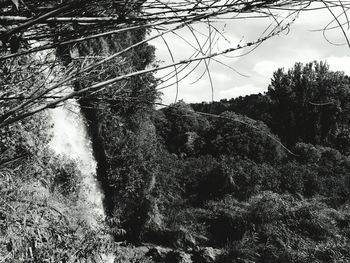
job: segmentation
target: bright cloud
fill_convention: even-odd
[[[260,61],[262,62],[258,62],[254,67],[253,70],[259,74],[260,75],[266,77],[271,77],[274,71],[280,66],[277,62],[271,61]]]
[[[281,34],[268,40],[251,53],[242,56],[242,51],[224,56],[215,58],[241,73],[250,77],[245,77],[212,60],[209,62],[214,89],[214,100],[229,98],[262,92],[266,90],[274,71],[280,68],[290,69],[297,62],[307,63],[316,60],[325,60],[329,63],[332,70],[340,70],[350,75],[349,47],[333,45],[326,41],[322,32],[313,32],[312,29],[322,29],[332,18],[324,11],[303,13],[292,26],[288,34]],[[249,19],[245,20],[226,21],[226,27],[218,22],[217,27],[225,30],[224,36],[229,40],[220,39],[213,48],[213,52],[236,46],[242,39],[242,43],[256,39],[271,21]],[[188,102],[210,101],[212,96],[210,83],[207,75],[193,84],[206,69],[203,63],[184,80],[180,82],[178,99],[183,99]],[[182,38],[172,34],[166,36],[167,43],[171,49],[176,60],[181,60],[189,57],[196,50],[185,41],[190,41],[193,46],[197,46],[195,39],[187,29],[178,31]],[[170,55],[163,41],[160,39],[152,42],[157,48],[156,55],[158,60],[164,61],[163,65],[171,62]],[[164,103],[174,102],[177,87],[174,85],[166,89],[162,90],[164,94],[163,99]],[[343,41],[340,30],[326,33],[329,40],[339,43]],[[197,26],[196,30],[208,34],[208,29],[206,25]],[[205,41],[205,37],[197,32],[201,42]],[[164,75],[161,71],[157,76]]]
[[[324,59],[329,65],[331,70],[336,71],[344,71],[344,73],[350,76],[350,56],[338,57],[331,56]]]

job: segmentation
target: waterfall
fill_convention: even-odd
[[[67,104],[63,107],[59,107],[51,111],[51,115],[54,123],[53,136],[51,143],[51,147],[57,154],[64,155],[69,158],[75,160],[82,176],[81,181],[82,183],[79,194],[79,199],[83,206],[84,207],[92,209],[92,211],[82,211],[82,218],[93,228],[98,228],[98,221],[105,217],[103,206],[103,195],[96,177],[96,162],[93,157],[91,143],[88,137],[83,119],[78,105],[76,103],[72,104]]]
[[[98,224],[105,218],[105,213],[103,205],[103,194],[96,177],[96,162],[93,156],[91,142],[87,133],[85,124],[79,106],[75,100],[74,103],[67,103],[63,106],[51,110],[51,114],[53,121],[53,137],[50,144],[51,148],[58,154],[62,155],[75,160],[82,176],[81,180],[82,184],[79,193],[79,203],[81,203],[80,207],[82,207],[81,216],[84,221],[90,225],[92,229],[97,229],[102,226]],[[103,263],[113,263],[115,257],[112,253],[107,255],[101,255]]]
[[[63,106],[58,107],[49,111],[53,122],[53,135],[50,146],[56,153],[75,161],[80,172],[81,179],[79,177],[81,183],[78,194],[78,202],[77,206],[81,209],[79,218],[85,221],[92,229],[97,230],[106,226],[102,223],[106,216],[103,205],[103,201],[104,195],[97,179],[96,172],[97,164],[94,158],[90,139],[87,133],[85,122],[78,103],[76,100],[70,100],[65,102]],[[47,84],[53,84],[63,77],[61,66],[56,65],[50,73],[49,68],[43,69],[47,76]],[[46,50],[36,54],[36,59],[43,62],[55,62],[56,58],[55,53]],[[113,254],[100,255],[103,263],[114,263],[115,257]],[[64,94],[73,90],[70,86],[64,86],[59,93]]]
[[[86,208],[85,211],[81,211],[83,219],[94,229],[98,229],[98,222],[105,218],[105,213],[103,205],[103,195],[96,177],[96,162],[93,156],[91,143],[87,132],[83,117],[80,111],[80,107],[76,100],[70,100],[65,102],[63,106],[50,110],[50,114],[53,121],[53,137],[49,146],[57,153],[75,161],[81,173],[82,178],[79,178],[82,184],[80,188],[79,197],[79,201],[82,206]],[[47,84],[55,84],[64,76],[63,71],[63,67],[55,62],[57,58],[54,52],[45,50],[36,54],[37,61],[53,63],[55,65],[52,69],[46,68],[44,69],[47,79]],[[59,92],[55,91],[55,95],[59,94],[63,95],[73,91],[71,86],[63,86]]]

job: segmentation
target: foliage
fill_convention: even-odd
[[[349,124],[348,115],[343,113],[349,109],[349,78],[341,72],[333,72],[329,70],[329,66],[322,62],[314,62],[305,65],[298,63],[291,69],[285,72],[281,69],[277,70],[274,74],[266,96],[271,97],[273,117],[274,121],[270,124],[272,128],[277,134],[281,134],[281,139],[291,145],[299,141],[308,142],[315,144],[321,144],[329,146],[333,146],[341,128]]]
[[[14,163],[10,166],[2,167],[0,171],[0,229],[1,233],[0,246],[0,257],[6,262],[20,262],[27,261],[44,262],[48,261],[63,262],[70,260],[74,262],[83,259],[96,257],[100,253],[105,253],[110,242],[97,230],[92,230],[90,225],[80,217],[82,211],[88,209],[78,201],[79,187],[77,170],[72,162],[68,162],[56,157],[50,157],[46,154],[53,156],[51,152],[47,152],[27,158],[23,161]],[[74,178],[74,182],[70,181],[70,178]]]
[[[209,104],[193,104],[194,109],[208,113],[213,113],[220,114],[226,111],[232,111],[266,123],[271,129],[287,146],[292,147],[297,143],[309,143],[332,147],[337,149],[347,155],[349,151],[349,118],[347,113],[349,110],[349,97],[350,87],[349,77],[342,72],[338,72],[331,71],[326,63],[314,61],[306,64],[296,63],[293,68],[286,70],[280,68],[274,74],[266,94],[251,95],[244,97],[240,97],[228,100],[223,100]]]
[[[81,201],[82,176],[74,161],[55,154],[49,147],[51,136],[52,121],[48,112],[43,112],[5,127],[0,130],[0,231],[0,257],[3,262],[65,262],[69,261],[76,262],[81,259],[93,258],[106,252],[114,249],[104,230],[92,228],[88,220],[82,217],[86,210],[94,209]],[[11,67],[5,63],[1,65],[2,75],[10,78],[2,78],[1,93],[14,97],[2,103],[1,111],[23,101],[21,96],[29,96],[39,91],[46,82],[45,75],[40,60],[33,60],[29,57],[22,57],[15,60]],[[14,82],[21,86],[21,93],[13,87]],[[27,64],[27,68],[20,67]],[[100,225],[104,224],[101,218]]]
[[[326,64],[314,62],[304,65],[299,63],[286,72],[281,69],[275,72],[267,93],[210,104],[188,105],[182,101],[156,111],[152,105],[157,100],[156,80],[150,73],[111,85],[112,89],[101,90],[98,96],[88,95],[79,99],[93,144],[94,155],[98,163],[98,176],[105,194],[105,207],[108,213],[110,231],[115,239],[137,242],[154,242],[183,249],[210,246],[226,249],[220,262],[349,262],[350,216],[347,211],[350,194],[349,125],[348,115],[349,78],[342,73],[330,71]],[[81,212],[93,208],[84,206],[80,201],[81,175],[74,162],[55,155],[48,149],[50,123],[46,112],[8,125],[0,131],[0,151],[1,157],[0,178],[0,256],[9,262],[25,260],[62,262],[84,258],[91,258],[114,249],[103,230],[94,228],[81,218]],[[24,84],[20,96],[7,99],[0,110],[0,118],[7,119],[6,112],[22,101],[22,97],[39,91],[46,82],[45,74],[38,72],[39,62],[28,57],[20,57],[11,67],[5,64],[1,65],[1,95],[17,96],[20,91],[10,86],[17,82]],[[107,56],[143,40],[147,34],[144,28],[136,33],[127,32],[114,37],[98,38],[56,52],[65,67],[83,67],[97,62],[95,56]],[[142,70],[154,62],[154,48],[145,43],[75,79],[74,88],[78,91],[108,77],[116,77],[138,70]],[[140,256],[128,256],[122,253],[117,260],[147,260]],[[279,138],[296,154],[286,151]],[[198,109],[212,114],[198,114],[193,109]],[[18,71],[24,63],[29,65],[26,70]],[[63,69],[62,64],[55,72]]]
[[[271,121],[271,102],[269,97],[260,93],[244,96],[245,97],[240,96],[236,98],[227,99],[223,99],[219,101],[214,101],[209,103],[205,102],[199,103],[192,103],[191,105],[195,111],[214,114],[219,115],[227,111],[246,116],[253,119],[262,121],[268,125]]]
[[[206,140],[207,140],[207,152],[216,155],[223,155],[238,156],[242,158],[248,158],[257,162],[268,162],[273,163],[281,161],[284,158],[285,154],[284,150],[279,142],[277,137],[272,134],[264,123],[230,112],[225,112],[215,119],[211,129],[209,129]]]
[[[150,224],[150,218],[154,218],[151,214],[157,210],[157,200],[154,196],[154,185],[158,180],[158,172],[157,153],[158,145],[153,125],[148,118],[158,94],[155,88],[156,81],[152,74],[142,74],[114,84],[96,94],[80,98],[79,102],[88,125],[88,131],[91,138],[94,155],[97,162],[97,175],[105,195],[104,204],[107,215],[114,220],[118,220],[117,229],[120,225],[127,233],[117,231],[113,233],[116,238],[127,238],[134,241],[138,241]],[[78,91],[109,78],[122,76],[131,72],[144,69],[154,61],[154,47],[145,43],[138,45],[131,49],[129,47],[145,39],[147,31],[144,27],[134,31],[127,31],[111,36],[97,38],[74,45],[69,45],[64,49],[60,49],[57,54],[67,68],[83,68],[97,63],[101,57],[110,56],[121,51],[120,55],[96,67],[94,71],[90,71],[83,74],[74,82],[74,88]],[[111,223],[110,228],[115,229],[115,224]],[[127,48],[128,52],[121,52]],[[134,9],[133,13],[138,11]]]
[[[349,245],[346,241],[348,237],[339,224],[344,217],[349,218],[348,213],[334,210],[317,201],[297,200],[288,196],[282,196],[268,192],[264,192],[252,198],[244,210],[239,213],[245,225],[246,231],[240,240],[231,243],[227,255],[222,258],[219,262],[318,262],[344,262],[348,261],[350,256],[348,252]]]
[[[209,123],[206,118],[194,112],[190,105],[187,104],[180,100],[180,101],[162,109],[158,113],[154,114],[153,120],[156,126],[158,135],[162,138],[169,152],[185,156],[197,156],[199,153],[204,142],[202,136],[203,132],[209,127]]]
[[[17,103],[22,103],[24,97],[28,96],[35,91],[38,92],[46,82],[41,67],[40,61],[36,61],[29,57],[23,57],[13,60],[12,63],[1,63],[0,68],[0,97],[7,96],[12,99],[1,100],[0,115],[0,119],[7,119],[6,112]],[[0,164],[13,161],[33,154],[41,149],[40,145],[47,143],[50,138],[50,134],[46,131],[50,128],[49,119],[47,113],[41,113],[37,116],[21,120],[0,130]],[[35,129],[35,133],[31,132]]]
[[[114,249],[103,236],[106,232],[95,229],[81,218],[82,211],[94,210],[80,202],[81,175],[74,161],[56,156],[48,149],[50,123],[44,109],[55,107],[68,98],[78,98],[86,120],[98,168],[98,177],[105,194],[104,204],[110,219],[108,223],[115,238],[127,239],[134,242],[157,241],[184,248],[200,245],[227,246],[229,250],[222,260],[228,262],[349,262],[349,216],[345,208],[350,195],[349,128],[349,78],[342,73],[330,71],[327,65],[322,63],[297,64],[287,72],[281,69],[275,72],[268,93],[202,106],[206,112],[221,114],[212,118],[195,112],[192,107],[181,101],[156,112],[153,107],[159,95],[156,88],[157,80],[150,72],[158,69],[153,62],[155,49],[145,41],[149,26],[160,29],[175,23],[178,29],[203,19],[210,23],[210,17],[232,13],[240,20],[239,14],[259,13],[267,8],[278,25],[255,41],[238,45],[237,49],[257,45],[290,27],[288,19],[279,22],[271,10],[289,5],[294,8],[295,1],[219,2],[133,1],[19,1],[1,1],[0,9],[4,14],[0,37],[1,42],[0,89],[0,235],[0,258],[6,262],[61,262],[87,260]],[[55,57],[27,56],[22,53],[37,51],[42,48],[54,51]],[[296,158],[288,156],[274,132],[289,147],[294,147],[301,154]],[[61,93],[68,85],[75,88],[64,98]],[[120,255],[119,260],[143,260],[137,257]],[[297,6],[296,13],[306,8],[307,2]],[[209,48],[206,57],[220,55]],[[102,37],[96,35],[114,29]]]
[[[334,118],[335,133],[316,138],[322,129],[328,129],[324,121],[328,113],[307,102],[290,106],[290,111],[303,111],[300,121],[320,119],[318,124],[308,123],[304,125],[316,125],[320,131],[311,135],[304,130],[298,130],[303,138],[292,142],[294,155],[286,152],[277,136],[273,135],[267,125],[272,125],[278,122],[277,114],[273,113],[276,109],[276,99],[271,90],[266,94],[234,99],[211,104],[191,105],[194,109],[222,113],[218,116],[196,114],[191,107],[181,102],[154,112],[151,119],[156,130],[156,140],[160,148],[157,162],[162,163],[157,170],[158,179],[157,197],[158,213],[162,218],[161,228],[153,232],[151,241],[183,248],[193,247],[197,245],[219,247],[226,251],[218,262],[349,262],[349,228],[347,211],[349,196],[349,161],[345,143],[343,148],[335,149],[338,130],[346,141],[346,116]],[[292,90],[279,95],[286,102],[297,103],[297,85],[301,90],[306,89],[313,96],[324,99],[331,97],[342,101],[347,89],[347,78],[341,73],[330,72],[325,64],[310,63],[304,67],[298,64],[285,75],[286,83],[281,82],[279,90]],[[315,91],[322,71],[324,84],[335,85],[333,90]],[[185,146],[189,139],[184,134],[194,133],[198,136],[191,153]],[[265,120],[267,124],[232,112],[225,112],[227,109],[245,113],[260,120]],[[290,130],[280,131],[279,135],[285,141]],[[286,80],[293,77],[296,83],[302,79],[304,84],[294,84]],[[291,125],[292,121],[286,117],[286,124]],[[341,104],[346,108],[345,99]],[[319,145],[311,144],[318,141]]]

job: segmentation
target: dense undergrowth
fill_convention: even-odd
[[[127,202],[127,206],[118,206],[121,225],[126,231],[126,236],[116,236],[117,239],[126,239],[133,242],[151,242],[184,249],[208,246],[225,250],[218,262],[349,262],[349,222],[350,172],[348,118],[350,86],[348,77],[339,72],[331,72],[326,64],[314,62],[306,65],[298,64],[287,72],[280,70],[276,72],[267,93],[207,104],[186,105],[183,101],[149,114],[150,118],[145,117],[144,112],[135,114],[143,118],[143,125],[128,127],[135,117],[131,118],[122,129],[131,137],[127,144],[116,144],[120,151],[115,155],[121,159],[126,152],[127,167],[123,165],[124,161],[114,166],[114,182],[119,202]],[[197,113],[192,108],[211,115]],[[315,106],[322,103],[327,106]]]
[[[117,242],[126,240],[134,244],[151,243],[183,250],[194,250],[200,247],[213,247],[222,251],[216,262],[350,262],[350,217],[349,210],[350,184],[350,158],[349,112],[350,80],[343,73],[330,71],[326,64],[314,62],[306,65],[298,64],[287,72],[279,70],[275,73],[267,93],[217,102],[188,105],[181,101],[157,111],[152,105],[159,95],[156,91],[156,79],[151,75],[140,76],[104,91],[97,97],[84,97],[80,102],[98,166],[97,175],[105,195],[104,205],[107,213],[107,220],[98,231],[87,224],[81,215],[93,209],[79,200],[81,177],[77,164],[72,160],[55,155],[49,148],[51,121],[46,113],[32,117],[1,130],[0,145],[2,160],[0,171],[0,257],[5,262],[22,262],[26,260],[37,262],[66,262],[75,259],[93,257],[108,250],[114,250],[107,238],[111,234]],[[132,68],[141,69],[153,62],[155,50],[147,44],[124,56],[122,66],[113,63],[104,69],[104,73],[117,75]],[[93,53],[102,45],[113,43],[119,39],[108,39],[101,42],[91,42],[80,48],[81,55]],[[30,93],[34,84],[45,83],[45,77],[38,73],[24,85],[23,93]],[[143,31],[136,36],[126,34],[124,40],[129,45],[142,39],[147,32]],[[90,75],[75,83],[75,89],[81,89],[97,76]],[[64,60],[62,64],[79,63],[72,58]],[[0,110],[5,111],[12,106],[10,101]],[[117,255],[127,263],[127,254]],[[2,67],[2,74],[6,76],[8,68]],[[18,67],[25,62],[18,60]]]
[[[34,262],[51,263],[98,262],[105,255],[116,262],[190,262],[207,263],[303,263],[350,262],[350,78],[342,72],[334,72],[323,62],[299,63],[289,70],[279,69],[274,73],[266,93],[206,103],[186,104],[183,100],[158,110],[155,106],[161,96],[157,85],[166,80],[158,80],[152,73],[127,75],[157,66],[154,47],[146,41],[149,30],[160,30],[159,38],[186,25],[198,42],[192,23],[207,20],[209,27],[209,40],[216,39],[210,19],[228,12],[236,19],[242,14],[245,20],[255,17],[244,15],[264,12],[278,23],[276,28],[267,31],[270,38],[290,28],[285,18],[280,24],[268,7],[278,7],[280,11],[287,7],[288,1],[231,1],[219,6],[221,1],[214,1],[209,5],[204,1],[163,2],[131,1],[0,1],[1,10],[4,14],[1,25],[0,102],[0,231],[0,263]],[[50,110],[40,111],[61,105],[62,101],[77,103],[81,111],[77,116],[85,125],[97,168],[89,173],[97,177],[91,189],[86,189],[86,182],[78,159],[57,155],[50,147],[53,129]],[[88,202],[82,193],[93,196],[98,185],[104,197],[100,215],[96,217],[94,204]],[[337,4],[322,2],[338,22],[347,10],[342,0]],[[268,38],[263,35],[255,42],[239,43],[237,49],[257,46]],[[292,2],[292,13],[309,10],[307,3]],[[209,42],[208,56],[213,57],[211,41],[198,45],[201,52]],[[336,17],[330,9],[344,5],[343,13]],[[184,59],[174,68],[180,72],[187,67]],[[198,49],[188,62],[200,61]],[[209,260],[205,260],[204,250],[213,252]],[[38,48],[47,46],[47,51],[32,53]],[[68,92],[72,97],[67,101],[62,97]],[[145,244],[151,245],[146,258]]]

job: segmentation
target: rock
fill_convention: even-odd
[[[165,263],[192,263],[191,256],[188,254],[184,252],[180,251],[171,251],[169,252],[168,252],[165,259]]]
[[[219,249],[215,249],[211,247],[202,247],[204,248],[199,248],[194,251],[193,254],[193,260],[194,262],[207,263],[212,263],[216,261],[219,255],[220,256],[222,253],[223,252]]]
[[[159,262],[164,259],[165,255],[163,251],[159,250],[157,247],[152,247],[154,248],[150,248],[148,252],[147,251],[146,256],[151,258],[153,260],[157,262]]]
[[[157,246],[155,247],[149,247],[149,249],[147,253],[145,254],[148,258],[149,257],[156,262],[164,262],[165,259],[167,254],[171,249],[163,247]]]
[[[172,232],[172,236],[170,237],[174,240],[173,244],[175,247],[184,249],[185,248],[195,247],[197,245],[196,240],[192,234],[186,228],[182,227],[179,228],[179,229]]]
[[[129,246],[128,245],[127,241],[121,241],[119,242],[115,242],[115,245],[125,247]]]
[[[146,246],[138,246],[137,249],[141,252],[145,254],[149,252],[149,248]]]

